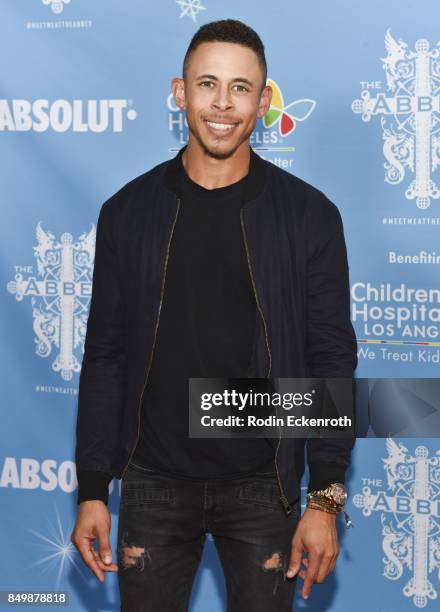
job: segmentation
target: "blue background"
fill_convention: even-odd
[[[33,305],[29,294],[19,301],[12,285],[16,274],[41,279],[34,254],[37,223],[57,241],[67,232],[75,242],[95,225],[101,204],[126,182],[176,153],[188,133],[176,127],[180,117],[168,104],[171,77],[181,76],[181,63],[191,36],[202,23],[228,17],[240,19],[256,29],[265,44],[269,77],[278,84],[286,105],[304,98],[316,101],[313,113],[282,138],[276,125],[266,128],[259,121],[253,143],[257,152],[319,188],[337,205],[343,217],[352,283],[405,285],[410,288],[439,289],[439,264],[389,264],[388,251],[411,255],[439,250],[440,200],[432,199],[430,207],[422,211],[404,193],[414,176],[408,169],[401,184],[391,185],[384,180],[383,133],[378,115],[365,122],[352,109],[352,101],[361,98],[362,82],[381,81],[381,91],[391,97],[380,58],[386,57],[385,38],[388,28],[395,40],[403,39],[411,50],[420,37],[429,40],[432,49],[437,43],[439,10],[436,0],[356,3],[348,0],[280,1],[193,0],[194,18],[173,0],[72,0],[57,14],[41,0],[3,0],[0,9],[1,94],[0,133],[2,220],[0,230],[3,339],[0,357],[4,376],[0,436],[0,506],[2,533],[0,589],[69,591],[72,610],[113,610],[118,604],[116,576],[108,574],[102,586],[88,570],[69,541],[76,513],[76,484],[74,454],[78,372],[64,378],[51,367],[60,347],[54,346],[46,357],[37,356],[32,307],[46,311],[46,303],[38,296]],[[358,439],[347,479],[350,494],[347,509],[356,527],[346,532],[340,518],[341,552],[335,572],[321,585],[315,585],[308,603],[299,596],[302,581],[298,579],[297,608],[307,610],[351,611],[354,601],[359,612],[393,612],[417,607],[401,590],[414,573],[414,565],[427,559],[419,557],[395,581],[385,577],[381,514],[388,521],[397,518],[375,506],[370,516],[363,515],[360,495],[369,478],[372,489],[394,499],[396,492],[388,488],[383,460],[388,456],[385,439]],[[390,336],[368,336],[361,321],[353,320],[359,341],[358,377],[439,378],[438,322],[432,324],[431,336],[404,337],[398,329]],[[44,131],[4,129],[6,107],[12,109],[12,100],[39,100],[65,100],[125,100],[120,133],[111,124],[102,132],[48,129]],[[217,611],[226,609],[224,580],[214,546],[209,536],[192,594],[191,611]],[[432,556],[428,578],[437,592],[439,560],[432,551],[439,545],[439,476],[432,469],[430,490],[432,530],[424,543]],[[405,439],[409,457],[414,455],[416,447],[425,446],[430,458],[440,454],[438,439]],[[114,480],[110,497],[113,550],[115,542],[120,481]],[[258,142],[268,133],[289,151],[260,149]],[[390,218],[425,220],[422,225],[384,222]],[[439,181],[439,174],[433,162],[430,179]],[[419,349],[431,356],[431,363],[419,358]],[[428,600],[418,607],[434,608],[435,601]],[[81,362],[82,343],[73,352]],[[384,359],[385,351],[393,351],[393,358]]]

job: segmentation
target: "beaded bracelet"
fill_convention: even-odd
[[[307,496],[308,498],[307,507],[314,509],[322,510],[332,514],[337,514],[343,511],[344,515],[345,524],[347,528],[354,527],[353,523],[347,512],[341,508],[339,511],[336,507],[336,504],[329,499],[323,496],[319,497],[318,496],[314,496],[309,493]]]

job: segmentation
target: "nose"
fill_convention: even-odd
[[[229,91],[227,86],[223,87],[217,87],[216,94],[212,102],[212,106],[217,109],[222,111],[231,109],[233,106]]]

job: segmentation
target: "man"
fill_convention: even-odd
[[[355,337],[349,317],[348,265],[341,218],[337,207],[319,190],[259,157],[249,145],[257,119],[263,117],[270,107],[272,91],[266,84],[266,64],[263,45],[256,32],[239,21],[227,20],[202,25],[191,41],[184,60],[183,77],[172,79],[172,91],[178,107],[187,113],[189,143],[173,158],[128,183],[102,206],[98,220],[92,294],[79,391],[76,458],[79,487],[79,511],[72,539],[88,566],[102,582],[106,571],[118,572],[122,610],[186,610],[206,532],[212,533],[225,572],[229,610],[291,611],[297,574],[304,580],[302,594],[304,598],[333,571],[339,551],[335,517],[343,509],[346,494],[343,483],[355,439],[200,439],[188,437],[188,377],[352,377],[357,364]],[[113,563],[109,539],[108,484],[113,477],[123,478],[118,529],[118,564]],[[304,471],[304,448],[310,471],[308,506],[300,517],[300,481]]]

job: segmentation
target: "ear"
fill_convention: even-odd
[[[172,79],[171,83],[171,87],[174,98],[178,107],[182,110],[186,109],[185,93],[184,86],[184,79],[176,77]]]
[[[258,118],[262,118],[266,114],[270,107],[273,92],[272,88],[267,84],[263,89],[260,95],[260,99],[259,103],[258,112],[257,114]]]

